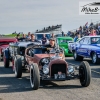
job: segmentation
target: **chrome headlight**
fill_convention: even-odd
[[[43,68],[43,72],[44,74],[48,74],[49,73],[49,69],[48,65],[44,65]]]
[[[46,58],[43,58],[42,61],[42,63],[48,64],[49,62],[50,61]]]
[[[68,72],[70,73],[74,72],[74,67],[70,65],[68,67]]]
[[[21,56],[21,60],[24,60],[24,56]]]

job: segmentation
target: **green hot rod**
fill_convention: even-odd
[[[68,44],[71,43],[73,43],[73,38],[71,37],[57,37],[57,40],[59,47],[63,49],[64,51],[65,56],[72,56],[73,55],[68,48]]]

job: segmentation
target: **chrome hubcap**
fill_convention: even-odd
[[[15,57],[14,64],[14,68],[13,69],[15,73],[15,76],[17,76],[17,64],[16,59]]]
[[[31,65],[30,70],[30,80],[31,86],[33,89],[34,85],[34,80],[33,69]]]
[[[93,61],[95,64],[96,60],[96,54],[93,54]]]
[[[75,60],[77,56],[76,52],[75,51],[74,54]]]

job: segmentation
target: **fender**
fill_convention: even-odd
[[[4,50],[4,56],[7,58],[11,57],[10,56],[9,49],[8,48]]]

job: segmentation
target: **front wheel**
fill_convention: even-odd
[[[21,57],[19,56],[16,57],[15,66],[15,70],[14,68],[15,72],[15,77],[20,78],[22,77],[22,64]]]
[[[78,55],[76,51],[73,51],[74,60],[77,61],[82,61],[83,59],[83,57]]]
[[[82,62],[81,63],[79,67],[79,70],[80,82],[83,87],[85,87],[89,86],[91,79],[91,70],[88,62],[84,61]]]
[[[39,88],[40,82],[39,69],[37,65],[38,64],[32,64],[30,68],[30,78],[31,88],[35,90],[37,90]]]
[[[4,61],[4,66],[5,68],[9,68],[9,58],[6,58],[5,56],[3,57]]]
[[[99,59],[96,53],[93,53],[92,56],[92,63],[95,64],[99,64],[100,62],[100,57]]]
[[[3,60],[1,56],[1,53],[0,55],[0,61],[4,61]]]

